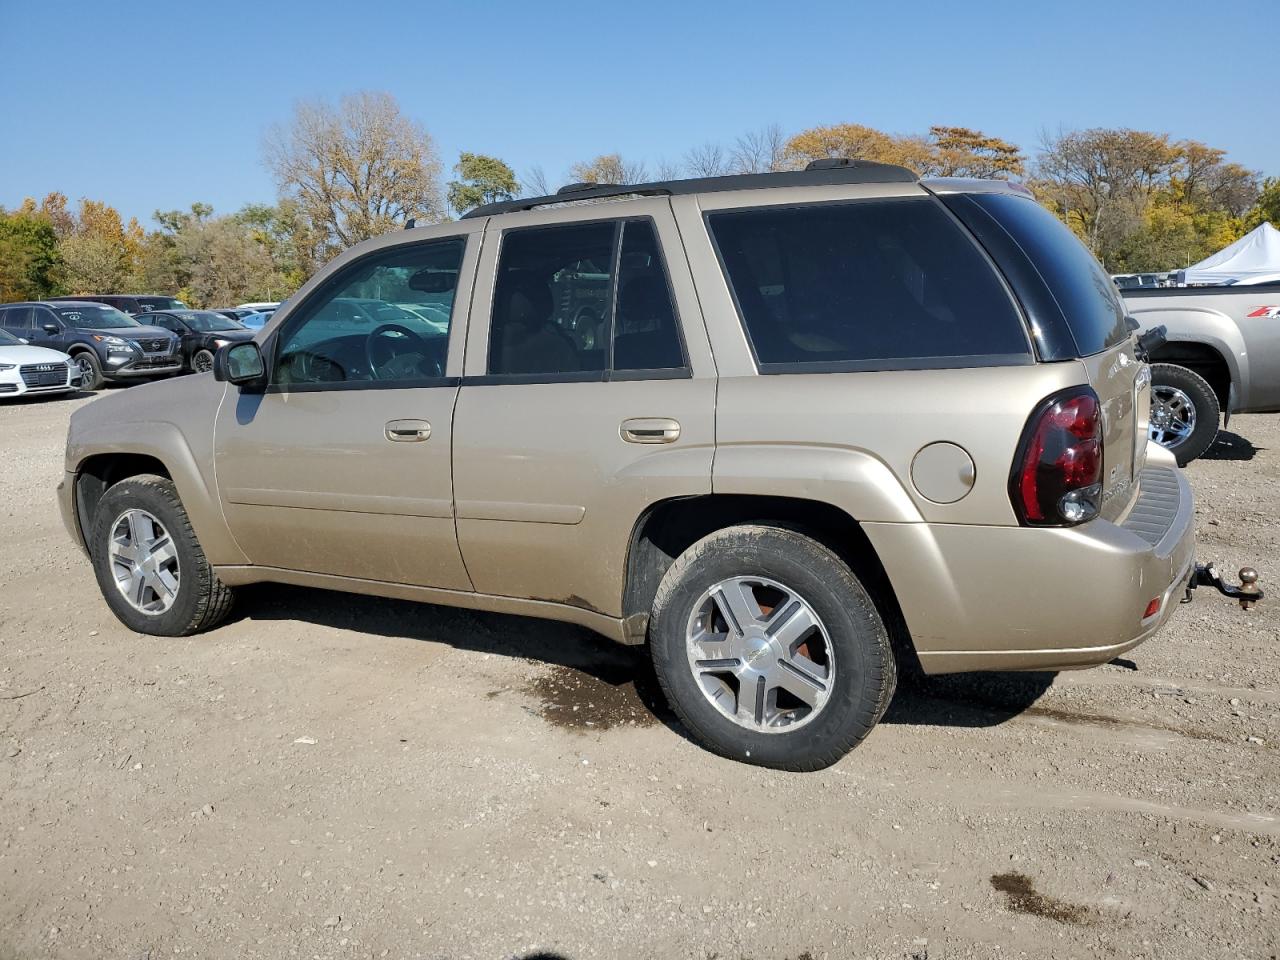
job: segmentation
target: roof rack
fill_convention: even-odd
[[[490,203],[476,207],[463,215],[463,219],[484,217],[532,209],[550,205],[611,198],[639,196],[668,196],[780,187],[834,185],[869,183],[913,183],[920,179],[914,172],[903,166],[856,159],[834,158],[814,161],[801,171],[735,175],[662,181],[628,185],[581,183],[567,185],[551,195]]]

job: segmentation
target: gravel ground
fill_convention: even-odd
[[[693,746],[656,701],[644,661],[579,629],[545,622],[272,586],[246,590],[231,623],[203,637],[166,641],[132,634],[107,612],[86,562],[63,532],[53,499],[68,414],[86,398],[0,404],[0,957],[464,958],[649,956],[736,959],[1043,957],[1276,958],[1280,945],[1280,417],[1237,417],[1209,457],[1188,468],[1197,492],[1200,554],[1228,571],[1255,562],[1276,599],[1248,613],[1205,593],[1126,663],[1073,674],[940,677],[900,692],[884,722],[854,754],[821,774],[781,774],[721,760]]]

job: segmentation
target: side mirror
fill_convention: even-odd
[[[54,335],[58,334],[60,331],[60,327],[55,323],[47,322],[42,325],[42,329],[47,333]]]
[[[18,338],[20,344],[25,345],[29,345],[29,340],[25,338]]]
[[[266,386],[266,369],[264,359],[257,343],[252,341],[246,341],[228,344],[218,349],[214,357],[213,372],[215,380],[229,382],[243,387],[260,389]]]

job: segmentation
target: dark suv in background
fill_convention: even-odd
[[[80,296],[51,298],[56,301],[93,302],[105,304],[132,316],[159,310],[187,309],[187,305],[174,297],[150,295],[82,295]]]
[[[116,308],[97,302],[69,300],[57,300],[0,305],[0,327],[36,346],[52,348],[69,354],[79,367],[82,389],[95,390],[106,380],[126,380],[180,373],[183,367],[179,341],[171,332],[154,326],[144,326]]]
[[[186,369],[197,374],[212,371],[214,353],[228,343],[252,339],[255,333],[221,312],[210,310],[167,310],[151,312],[147,317],[149,323],[173,333],[180,338],[182,360]]]

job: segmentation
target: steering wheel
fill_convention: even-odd
[[[431,347],[420,334],[400,324],[394,323],[384,323],[372,330],[366,338],[365,351],[371,377],[379,380],[378,369],[393,360],[400,354],[391,349],[388,342],[380,339],[385,333],[394,332],[409,339],[422,358],[418,375],[437,377],[443,376],[443,371],[440,361],[430,355]],[[376,357],[379,343],[386,346],[388,351],[387,355],[381,358]]]

